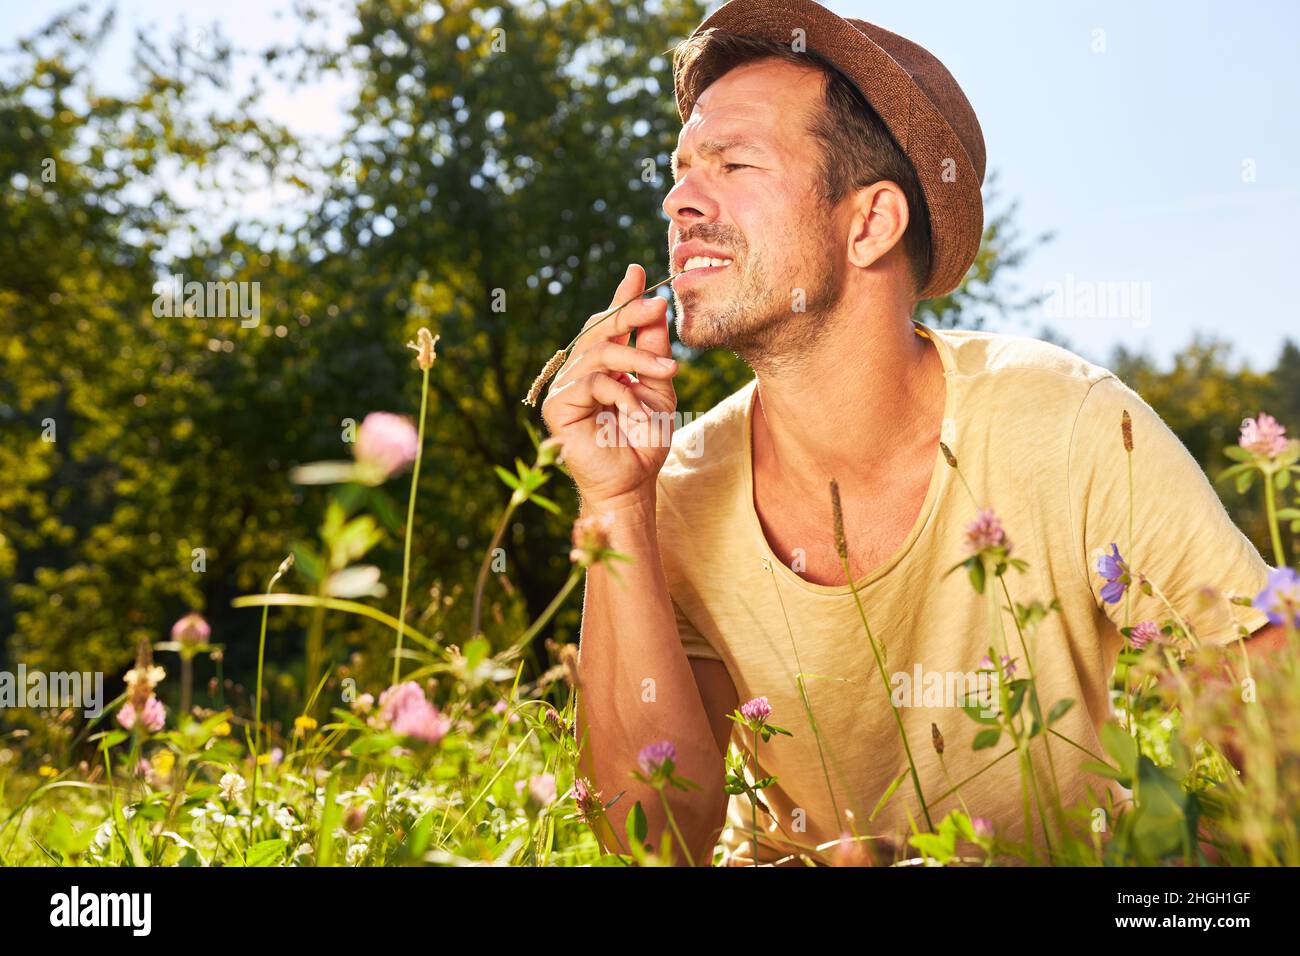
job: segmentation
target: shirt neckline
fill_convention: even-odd
[[[910,551],[928,522],[938,500],[947,489],[951,469],[940,448],[936,447],[927,494],[908,535],[887,560],[852,584],[822,585],[803,579],[772,551],[755,509],[752,448],[752,422],[754,405],[757,399],[757,382],[755,378],[745,401],[742,428],[744,445],[742,459],[745,519],[759,546],[764,563],[772,565],[785,580],[811,594],[824,595],[842,595],[861,590],[888,574]],[[954,383],[955,362],[950,345],[942,336],[920,321],[912,319],[915,333],[934,341],[942,362],[945,396],[940,439],[948,443],[956,402]]]

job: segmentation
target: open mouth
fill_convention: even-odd
[[[721,273],[732,265],[733,259],[696,256],[686,260],[677,278],[673,285],[688,279],[692,281]]]

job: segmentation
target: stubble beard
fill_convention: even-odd
[[[776,268],[760,253],[733,262],[732,269],[740,267],[740,273],[729,278],[740,287],[732,296],[713,291],[688,290],[683,296],[674,293],[677,334],[683,345],[696,350],[720,348],[732,351],[760,375],[800,369],[831,326],[841,300],[846,277],[825,232],[814,232],[800,248],[816,250],[801,262],[783,263],[784,268]],[[802,310],[796,308],[796,289],[805,290]]]

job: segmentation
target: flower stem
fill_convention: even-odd
[[[659,282],[646,288],[640,293],[608,311],[599,319],[584,328],[570,341],[566,347],[555,354],[534,381],[522,403],[531,406],[535,406],[541,390],[567,360],[579,339],[604,321],[647,294],[676,278],[681,273],[671,274]]]
[[[1133,476],[1132,450],[1126,451],[1128,480],[1128,530],[1127,553],[1131,559],[1133,552]],[[1126,588],[1125,597],[1125,626],[1131,626],[1131,591]]]
[[[481,564],[476,581],[470,625],[470,636],[475,637],[480,634],[482,600],[493,555],[499,544],[514,512],[522,500],[518,494],[512,494],[492,537]]]
[[[827,755],[829,747],[824,748],[821,734],[806,687],[796,641],[794,637],[789,618],[774,572],[769,562],[764,562],[771,579],[782,613],[791,645],[797,671],[795,680],[799,690],[801,702],[814,736],[829,798],[835,815],[837,830],[842,829],[841,814],[830,777],[830,770],[827,764]],[[837,763],[835,769],[843,788],[844,780]]]
[[[885,664],[878,645],[870,628],[845,554],[841,554],[841,561],[853,595],[854,600],[874,654],[884,687],[885,693],[896,722],[907,759],[914,788],[928,827],[933,832],[934,826],[923,793],[918,773],[898,707],[893,704],[892,692],[888,676],[885,671]]]
[[[753,844],[752,865],[757,867],[758,851],[759,847],[757,827],[757,790],[751,784],[751,827],[753,835]],[[758,730],[753,728],[753,760],[752,765],[753,773],[756,778],[758,771],[758,749],[759,737]]]
[[[510,652],[527,647],[563,604],[582,576],[582,568],[575,566],[571,571],[569,577],[561,589],[542,613],[532,624],[522,637],[510,648],[500,656],[504,659]]]
[[[1287,560],[1280,533],[1276,511],[1276,496],[1273,479],[1273,475],[1265,471],[1264,476],[1266,510],[1271,540],[1274,552],[1275,562],[1275,567],[1280,568],[1287,566]]]
[[[417,448],[409,495],[405,533],[402,584],[398,620],[405,621],[409,586],[410,564],[414,517],[420,470],[423,454],[428,392],[429,368],[423,368],[421,403],[418,431]],[[400,677],[400,666],[402,658],[403,632],[399,629],[397,635],[396,649],[393,666],[392,685],[398,684]]]
[[[1142,580],[1151,587],[1153,593],[1162,603],[1175,620],[1194,647],[1199,647],[1200,643],[1187,623],[1156,584],[1143,574]]]
[[[188,716],[192,708],[193,658],[184,650],[181,655],[181,692],[180,713],[178,722]]]
[[[256,684],[252,777],[252,787],[250,795],[249,846],[253,845],[253,822],[257,805],[258,759],[261,751],[262,707],[265,648],[268,617],[270,604],[264,604],[260,630]],[[276,583],[294,564],[294,554],[290,553],[269,580],[265,594],[270,595]],[[180,788],[174,788],[173,803]]]
[[[663,785],[661,783],[657,788],[669,825],[685,856],[689,866],[693,868],[695,864],[690,850],[679,829],[664,791]]]

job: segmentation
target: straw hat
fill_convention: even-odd
[[[985,172],[985,148],[981,129],[972,107],[952,75],[934,56],[914,42],[857,18],[841,18],[813,0],[729,0],[703,21],[692,36],[710,29],[786,43],[802,38],[805,49],[825,57],[856,85],[879,115],[917,172],[929,214],[931,229],[931,270],[919,297],[928,298],[944,295],[958,286],[978,252],[983,230],[983,204],[981,190]],[[691,88],[681,70],[674,78],[677,103],[682,122],[687,121],[702,90]]]

